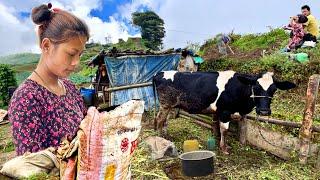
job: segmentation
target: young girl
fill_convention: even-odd
[[[301,46],[301,43],[303,39],[303,37],[305,33],[303,27],[303,23],[307,22],[308,20],[306,16],[299,14],[299,15],[292,17],[291,18],[290,23],[285,29],[291,30],[291,37],[287,46],[285,50],[286,52],[290,52],[292,49],[296,49]]]
[[[27,152],[36,152],[51,147],[55,147],[59,146],[60,140],[65,137],[70,139],[75,136],[81,121],[84,117],[86,110],[80,93],[70,81],[66,79],[75,69],[79,62],[82,53],[85,47],[85,44],[89,37],[89,33],[87,25],[81,20],[70,13],[59,9],[51,9],[51,3],[47,5],[42,5],[32,9],[32,20],[37,25],[37,33],[41,50],[41,55],[39,63],[33,73],[18,87],[13,96],[9,105],[8,116],[12,126],[14,142],[16,149],[17,155],[21,155]]]

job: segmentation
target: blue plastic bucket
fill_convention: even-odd
[[[80,93],[83,98],[86,105],[88,106],[92,106],[93,104],[93,100],[95,92],[95,90],[93,89],[80,88]]]

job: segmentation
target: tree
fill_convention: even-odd
[[[139,26],[141,31],[141,36],[144,42],[144,45],[148,48],[149,48],[153,50],[159,50],[162,45],[162,40],[165,35],[164,24],[164,22],[155,12],[151,11],[148,11],[144,12],[136,12],[132,14],[132,19],[133,23],[135,26]]]

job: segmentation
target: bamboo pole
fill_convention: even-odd
[[[228,42],[226,45],[233,55],[236,54],[234,52],[228,44]]]
[[[200,120],[198,120],[194,117],[196,116],[190,117],[189,115],[191,114],[187,115],[184,115],[183,114],[179,115],[179,116],[186,119],[191,118],[193,118],[193,122],[194,122],[199,125],[207,128],[211,130],[213,127],[211,125]]]
[[[185,116],[193,118],[199,121],[201,121],[208,124],[208,120],[210,120],[208,118],[204,118],[194,114],[190,114],[184,111],[180,110],[180,114],[184,115]],[[211,120],[212,122],[212,117]]]
[[[135,84],[122,86],[116,87],[112,87],[107,89],[106,91],[109,92],[117,91],[121,90],[134,88],[148,86],[152,85],[152,82],[146,82],[148,83]]]
[[[299,135],[300,141],[300,152],[299,157],[300,163],[305,164],[307,160],[309,153],[311,134],[312,136],[312,129],[313,117],[315,109],[316,100],[318,92],[320,77],[319,75],[312,75],[309,79],[307,93],[307,98],[303,119],[302,126],[300,129]]]

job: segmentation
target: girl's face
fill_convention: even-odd
[[[292,17],[295,22],[298,23],[298,18],[299,20],[298,16],[294,16]]]
[[[56,44],[51,43],[49,39],[45,40],[50,42],[47,42],[42,49],[45,56],[44,60],[47,67],[52,73],[59,77],[64,78],[68,77],[76,68],[80,61],[80,57],[85,49],[85,45],[87,38],[83,36],[77,36],[65,42],[60,44],[54,45]],[[44,39],[43,42],[45,41]]]

